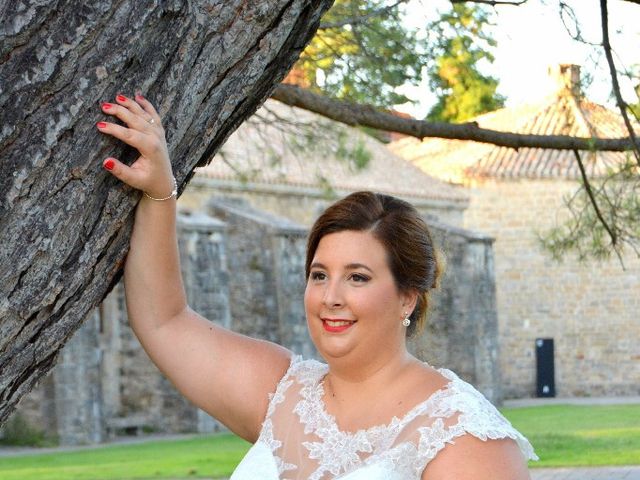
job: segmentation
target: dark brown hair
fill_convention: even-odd
[[[428,292],[436,286],[440,271],[440,267],[428,227],[416,209],[407,202],[391,196],[377,193],[363,191],[351,194],[328,207],[316,221],[311,230],[308,238],[305,271],[308,280],[311,264],[320,241],[326,235],[346,230],[363,231],[370,231],[375,238],[382,243],[387,253],[389,266],[399,291],[406,292],[414,290],[418,292],[418,299],[416,307],[410,316],[411,323],[407,330],[407,335],[411,335],[424,325],[429,304]]]

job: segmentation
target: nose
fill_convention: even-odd
[[[330,281],[326,284],[323,297],[323,303],[326,307],[331,308],[338,308],[344,306],[344,301],[342,293],[342,289],[339,281]]]

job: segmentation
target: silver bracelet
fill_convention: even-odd
[[[157,201],[164,201],[170,199],[175,196],[177,196],[177,182],[175,178],[175,177],[172,178],[174,187],[169,196],[162,198],[156,198],[152,197],[145,192],[143,192],[146,197],[152,200]]]

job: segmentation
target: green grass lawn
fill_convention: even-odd
[[[140,444],[110,446],[82,451],[0,458],[0,480],[79,480],[195,478],[207,477],[211,478],[228,477],[250,447],[248,443],[230,434],[221,434],[174,441],[157,441]]]
[[[640,465],[640,405],[582,406],[556,405],[550,406],[510,409],[502,409],[503,413],[512,423],[519,430],[530,440],[540,458],[540,462],[530,462],[530,467],[587,466],[610,465]]]
[[[249,447],[247,443],[231,435],[223,434],[173,441],[158,441],[139,444],[110,446],[87,450],[15,457],[0,457],[0,480],[117,480],[212,478],[229,476]],[[569,406],[560,405],[502,410],[507,417],[532,443],[542,461],[530,463],[531,467],[640,464],[640,405],[600,406]]]

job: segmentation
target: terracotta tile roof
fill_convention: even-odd
[[[478,178],[552,178],[575,179],[581,176],[573,151],[523,148],[518,150],[479,143],[440,139],[426,139],[422,141],[411,139],[404,139],[389,145],[391,150],[409,160],[424,171],[441,179],[457,183],[465,183]],[[575,96],[570,90],[564,90],[546,98],[538,103],[503,109],[483,115],[475,119],[481,127],[504,131],[532,134],[555,135],[559,134],[586,137],[622,138],[628,136],[620,116],[604,107]],[[607,169],[624,162],[628,154],[617,152],[580,152],[588,175],[597,176],[606,173]]]
[[[407,197],[455,202],[465,207],[469,199],[466,192],[428,175],[415,166],[389,151],[382,143],[359,131],[304,110],[287,106],[269,99],[262,108],[234,132],[208,166],[197,169],[196,175],[202,178],[211,178],[235,182],[239,180],[249,183],[350,191],[366,189]]]

